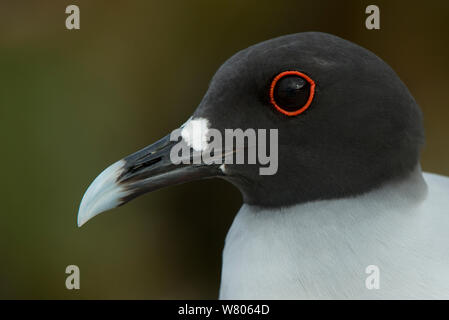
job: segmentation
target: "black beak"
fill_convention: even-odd
[[[107,210],[120,206],[145,193],[150,192],[168,186],[205,178],[209,178],[222,175],[218,165],[214,164],[194,164],[193,158],[194,154],[183,163],[175,164],[171,158],[171,152],[173,147],[178,143],[184,143],[182,140],[178,141],[170,141],[170,135],[169,135],[135,153],[128,156],[107,168],[94,180],[85,193],[81,202],[78,214],[78,226],[80,226],[96,215]]]

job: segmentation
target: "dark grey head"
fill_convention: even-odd
[[[88,190],[80,209],[80,216],[89,218],[97,213],[121,204],[140,194],[171,184],[202,178],[218,176],[230,181],[240,189],[246,203],[263,206],[285,206],[320,199],[340,198],[360,194],[378,187],[387,182],[405,177],[418,166],[420,148],[424,140],[421,111],[405,85],[388,65],[370,51],[343,39],[324,33],[309,32],[284,36],[257,44],[237,53],[221,66],[211,81],[209,89],[193,115],[193,119],[199,118],[207,119],[211,127],[223,131],[227,129],[278,129],[279,148],[278,169],[276,175],[259,175],[259,165],[237,164],[226,165],[224,172],[216,165],[176,166],[168,162],[167,153],[172,145],[167,138],[134,154],[115,165],[113,181],[119,188],[115,202],[99,206],[96,202],[97,196]],[[299,114],[289,116],[275,108],[270,97],[270,88],[275,77],[285,71],[297,71],[312,79],[315,85],[314,95],[308,108]],[[310,91],[310,83],[304,82],[291,92],[292,101],[306,101]]]
[[[221,67],[213,78],[208,91],[193,117],[207,118],[214,128],[279,128],[279,166],[277,174],[270,176],[260,176],[257,166],[227,165],[225,178],[235,184],[243,193],[245,202],[265,206],[279,206],[320,199],[338,198],[363,193],[379,186],[385,182],[404,177],[418,165],[420,148],[423,142],[423,129],[420,109],[405,85],[387,64],[371,52],[346,40],[328,34],[312,32],[285,36],[254,45],[236,54]],[[270,102],[268,91],[271,82],[275,76],[286,70],[296,70],[309,76],[316,84],[314,99],[307,110],[296,116],[288,116],[278,111]]]

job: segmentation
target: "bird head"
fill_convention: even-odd
[[[189,120],[182,126],[157,142],[115,163],[103,171],[91,184],[83,197],[78,214],[78,226],[83,224],[97,214],[121,205],[142,194],[167,186],[199,179],[218,177],[229,181],[241,191],[245,203],[266,207],[280,207],[317,200],[346,197],[367,192],[387,182],[407,176],[418,165],[420,148],[424,140],[421,111],[405,85],[388,65],[373,53],[353,43],[329,34],[309,32],[283,36],[254,45],[235,54],[220,67],[212,79],[206,93]],[[214,149],[212,162],[196,161],[194,156],[210,149],[217,136],[223,137],[221,143],[225,144],[226,137],[237,130],[244,135],[243,143],[239,148],[226,146]],[[256,154],[255,161],[239,163],[234,159],[237,151]],[[262,156],[269,154],[274,163],[270,172],[263,174],[262,168],[267,165]],[[174,161],[174,157],[188,149],[190,152],[180,157],[183,161]],[[226,161],[230,156],[234,161]]]

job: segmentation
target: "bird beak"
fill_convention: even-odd
[[[93,217],[103,212],[122,205],[142,194],[168,186],[195,180],[217,176],[221,173],[218,165],[191,164],[195,162],[190,160],[190,164],[174,164],[170,158],[170,151],[175,144],[180,142],[170,140],[170,135],[169,135],[135,153],[113,164],[104,170],[91,184],[88,188],[83,197],[79,208],[78,217],[78,226],[81,226]]]

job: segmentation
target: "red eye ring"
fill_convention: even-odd
[[[307,110],[311,104],[315,94],[315,82],[308,76],[300,72],[296,71],[284,71],[277,75],[273,80],[271,84],[269,93],[270,99],[271,104],[280,112],[288,116],[295,116],[300,114]],[[299,76],[305,80],[310,84],[310,88],[309,97],[307,101],[304,106],[299,109],[295,111],[287,111],[285,110],[277,104],[274,98],[274,90],[276,85],[278,81],[284,77],[291,75],[295,75]]]

